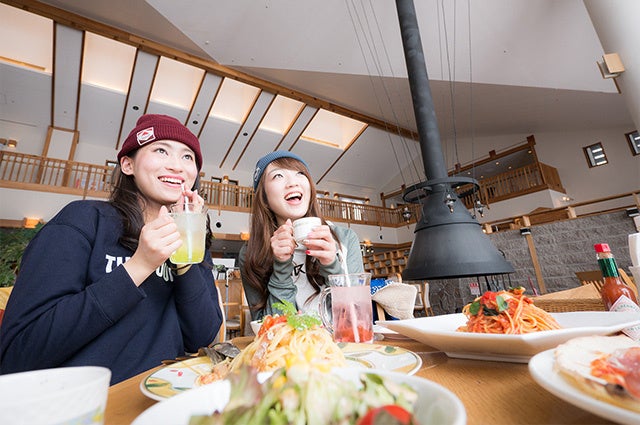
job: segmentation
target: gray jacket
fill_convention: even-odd
[[[292,277],[294,265],[292,259],[284,262],[274,261],[273,272],[267,284],[268,297],[265,308],[259,310],[251,309],[252,320],[260,319],[264,316],[275,313],[272,307],[274,303],[286,301],[296,305],[297,288]],[[349,273],[356,273],[364,271],[360,242],[356,233],[351,229],[330,224],[338,238],[340,245],[335,261],[327,266],[320,265],[320,275],[325,278],[331,274],[338,274],[347,272],[344,267],[345,264]],[[243,275],[242,280],[246,298],[250,308],[258,303],[260,296],[259,292],[248,284]],[[239,252],[239,266],[241,270],[245,267],[246,243]]]

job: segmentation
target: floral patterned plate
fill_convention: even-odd
[[[199,376],[207,374],[211,371],[212,364],[208,357],[196,357],[168,365],[152,373],[141,381],[140,388],[143,394],[155,400],[164,400],[187,390],[199,386],[196,382]],[[421,358],[414,352],[398,347],[374,344],[350,343],[338,343],[343,351],[347,360],[347,367],[366,369],[386,370],[411,375],[415,374],[420,368],[422,364]]]

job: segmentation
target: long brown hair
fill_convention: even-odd
[[[257,289],[261,296],[259,301],[253,308],[260,309],[265,307],[268,294],[267,285],[273,270],[274,257],[271,249],[270,240],[278,225],[276,217],[272,210],[270,209],[264,184],[264,176],[258,183],[252,206],[250,234],[250,238],[247,244],[246,255],[243,268],[241,272],[247,281],[249,285]],[[272,164],[280,168],[302,172],[310,182],[310,202],[308,210],[305,216],[311,216],[320,217],[323,224],[327,223],[321,215],[316,195],[316,187],[306,167],[299,161],[292,158],[284,157],[273,161]],[[319,262],[311,261],[313,257],[307,256],[305,261],[306,275],[309,282],[318,294],[320,288],[324,283],[324,279],[319,272]],[[332,229],[333,238],[338,240]]]

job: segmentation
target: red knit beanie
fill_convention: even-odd
[[[120,151],[117,156],[118,160],[148,143],[161,140],[172,140],[180,142],[189,147],[194,153],[198,171],[202,168],[202,157],[200,148],[200,144],[196,136],[186,127],[176,119],[167,115],[151,114],[142,115],[137,121],[136,126],[125,140]]]

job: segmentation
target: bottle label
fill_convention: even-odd
[[[611,307],[609,311],[624,312],[633,312],[637,313],[640,319],[640,307],[629,298],[625,295],[621,295]],[[623,329],[622,332],[631,338],[637,341],[640,341],[640,325],[636,325],[631,327]]]
[[[614,258],[601,258],[597,260],[601,270],[604,277],[619,277],[617,266]]]

